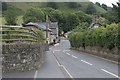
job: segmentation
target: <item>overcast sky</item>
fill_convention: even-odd
[[[115,3],[119,1],[117,0],[89,0],[91,1],[95,3],[95,2],[99,2],[100,4],[104,4],[103,3],[107,5],[107,6],[111,6],[112,8],[112,3],[115,4],[117,4]]]

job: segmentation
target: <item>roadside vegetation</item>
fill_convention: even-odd
[[[119,34],[120,36],[120,10],[119,12],[120,8],[120,2],[116,3],[119,5],[115,5],[113,4],[112,12],[108,12],[110,11],[108,10],[107,14],[110,14],[105,17],[99,17],[97,20],[97,22],[103,23],[101,24],[103,25],[98,28],[93,29],[89,29],[87,28],[88,24],[86,23],[80,23],[79,26],[78,25],[75,29],[74,28],[71,32],[68,37],[70,41],[71,45],[71,47],[76,48],[78,48],[83,47],[81,48],[86,49],[88,47],[92,47],[90,48],[94,47],[104,49],[108,50],[107,49],[112,51],[114,49],[118,49],[119,51],[120,47],[120,43],[119,42],[120,38]],[[116,13],[116,16],[112,15],[111,16],[109,15],[113,13],[113,11],[115,15]],[[106,17],[110,16],[109,17],[109,18]],[[109,20],[110,19],[112,20]]]
[[[81,48],[91,47],[95,47],[106,48],[110,50],[114,49],[112,48],[117,48],[118,46],[118,28],[120,28],[120,26],[117,25],[119,24],[113,24],[109,25],[105,26],[107,27],[103,26],[102,26],[96,29],[89,30],[82,32],[76,31],[78,32],[73,32],[69,35],[69,39],[72,47],[78,48],[83,47]]]

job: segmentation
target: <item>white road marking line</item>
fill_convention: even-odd
[[[60,64],[56,59],[56,61],[58,65],[59,67],[60,65]]]
[[[38,78],[37,77],[38,71],[35,71],[34,78]],[[34,79],[34,80],[35,80],[36,79]]]
[[[58,46],[60,44],[58,43],[53,46]]]
[[[53,53],[55,53],[55,51],[59,51],[58,52],[62,50],[53,50]]]
[[[115,77],[120,78],[120,77],[104,69],[100,69],[103,71]]]
[[[80,60],[83,62],[90,65],[94,65],[84,60]]]
[[[76,56],[72,55],[73,58],[78,58]]]
[[[61,65],[62,68],[63,66],[63,68],[67,73],[70,77],[71,78],[73,78],[71,74],[69,72],[65,67],[66,66]]]
[[[71,50],[63,50],[63,52],[69,51]]]
[[[65,54],[69,55],[71,54],[67,53]]]
[[[70,77],[70,78],[74,78],[72,76],[66,68],[66,67],[60,64],[56,58],[56,61],[59,67],[63,67],[63,68],[67,73]]]

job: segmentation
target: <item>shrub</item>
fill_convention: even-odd
[[[82,47],[84,48],[88,46],[95,47],[108,48],[110,50],[116,47],[120,47],[118,41],[118,40],[120,37],[120,33],[117,31],[120,30],[120,26],[117,25],[119,24],[110,24],[112,25],[107,25],[106,29],[104,26],[98,27],[100,28],[90,30],[83,32],[77,32],[73,31],[69,36],[69,41],[70,39],[71,46],[77,48]]]

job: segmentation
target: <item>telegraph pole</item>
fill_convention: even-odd
[[[46,43],[48,43],[48,15],[46,15]]]

